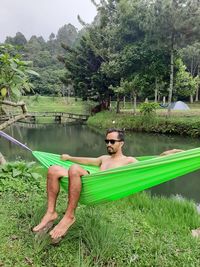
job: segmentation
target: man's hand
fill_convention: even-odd
[[[61,160],[64,160],[65,161],[70,159],[70,155],[66,154],[62,154],[61,156]]]
[[[179,152],[183,152],[185,150],[177,149],[171,149],[173,150],[169,150],[164,152],[160,154],[160,156],[164,156],[177,153]]]

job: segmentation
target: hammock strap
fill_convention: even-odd
[[[32,152],[32,150],[24,144],[23,144],[14,138],[5,133],[6,132],[0,131],[0,136],[1,136],[15,144],[20,146],[25,149],[26,149],[31,152]]]

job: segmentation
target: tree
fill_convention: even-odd
[[[125,88],[123,80],[122,81],[121,79],[120,84],[119,86],[115,86],[115,87],[111,85],[110,84],[109,89],[113,91],[117,96],[117,102],[116,109],[116,113],[120,113],[120,99],[125,93]]]
[[[177,59],[176,62],[176,66],[178,69],[178,70],[175,77],[175,84],[174,88],[177,94],[181,96],[186,96],[184,97],[190,96],[190,100],[191,104],[193,102],[193,98],[192,97],[195,92],[197,85],[197,80],[193,78],[191,74],[187,71],[186,72],[186,67],[183,63],[181,59]]]
[[[197,83],[196,94],[195,101],[198,101],[199,97],[199,82],[198,82],[200,74],[200,43],[196,42],[194,43],[195,44],[189,45],[181,50],[180,53],[181,56],[188,69],[193,77],[196,77]]]
[[[27,42],[26,38],[25,37],[21,32],[17,32],[15,36],[16,37],[11,38],[13,37],[6,37],[5,43],[7,44],[11,44],[15,46],[24,46]]]
[[[77,35],[77,31],[75,27],[71,24],[69,24],[61,27],[58,31],[56,37],[56,42],[57,46],[56,48],[58,52],[62,52],[61,45],[62,44],[70,46],[72,46],[76,39]]]
[[[38,74],[29,68],[30,62],[28,62],[21,60],[20,55],[14,53],[14,47],[10,45],[1,45],[0,48],[0,88],[1,96],[0,105],[4,104],[5,105],[17,106],[21,106],[23,114],[10,119],[10,120],[2,124],[0,128],[1,129],[20,119],[25,118],[27,111],[26,106],[24,102],[17,102],[7,101],[7,97],[12,100],[19,99],[19,97],[27,91],[30,91],[32,86],[29,81],[29,75],[34,75],[38,76]]]
[[[170,86],[168,99],[169,107],[172,100],[173,93],[174,73],[174,57],[178,48],[184,43],[188,43],[194,40],[197,35],[199,39],[199,33],[198,29],[200,24],[200,8],[198,0],[167,0],[163,1],[159,0],[151,1],[151,2],[147,0],[143,2],[146,6],[147,10],[145,18],[143,21],[143,26],[145,30],[150,42],[154,45],[156,44],[160,47],[165,47],[169,50],[170,56]]]
[[[0,89],[5,88],[7,92],[7,95],[14,98],[14,97],[18,97],[26,92],[31,90],[31,85],[29,82],[29,75],[37,75],[38,77],[38,74],[32,70],[29,69],[30,63],[22,60],[21,59],[20,55],[18,54],[13,55],[13,47],[9,45],[7,46],[2,46],[4,45],[0,46]]]

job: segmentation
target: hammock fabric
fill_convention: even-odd
[[[196,170],[200,168],[200,147],[182,152],[160,157],[153,156],[137,157],[139,162],[126,165],[122,167],[110,169],[105,171],[99,171],[98,167],[93,166],[81,165],[91,173],[82,177],[82,190],[80,198],[80,203],[85,204],[95,204],[119,199],[149,188]],[[53,165],[57,165],[69,168],[74,162],[60,160],[60,155],[37,151],[32,151],[33,155],[47,168]],[[60,182],[63,189],[66,191],[68,190],[68,177],[63,177]]]
[[[200,148],[196,148],[162,157],[156,156],[149,156],[137,157],[139,162],[126,165],[122,167],[110,169],[105,171],[99,171],[99,167],[83,165],[82,166],[91,173],[82,177],[82,190],[80,198],[80,203],[85,204],[93,204],[116,200],[157,185],[194,171],[200,169]],[[13,143],[17,144],[31,152],[35,158],[37,158],[44,166],[48,168],[53,165],[58,165],[68,168],[74,163],[69,161],[63,161],[60,159],[60,155],[38,151],[33,151],[29,148],[4,132],[0,131],[0,135]],[[65,191],[68,191],[68,177],[63,177],[60,182]]]

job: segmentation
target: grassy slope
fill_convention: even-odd
[[[26,104],[29,112],[37,111],[38,112],[43,112],[47,111],[54,112],[54,111],[61,112],[68,112],[84,114],[86,113],[85,106],[85,102],[84,102],[79,99],[76,102],[74,98],[70,98],[68,102],[67,98],[54,97],[42,96],[31,96],[27,97],[27,96],[22,98]],[[7,106],[6,109],[11,111],[14,112],[21,112],[21,108],[14,108]]]
[[[70,98],[69,102],[66,98],[50,97],[40,96],[38,99],[34,97],[30,97],[25,99],[29,111],[35,111],[39,112],[46,111],[68,112],[81,113],[85,112],[84,107],[84,102],[79,99],[78,102],[77,100],[76,102],[74,98]]]
[[[37,223],[44,209],[41,205],[45,198],[44,194],[35,194],[24,197],[15,197],[13,195],[2,193],[0,203],[0,262],[1,266],[64,266],[120,266],[200,266],[200,259],[199,254],[200,244],[200,240],[191,237],[190,231],[194,228],[200,226],[200,219],[192,202],[182,200],[151,197],[144,192],[122,200],[92,207],[80,206],[77,212],[77,221],[63,241],[57,246],[50,245],[48,236],[38,237],[31,232],[31,227]],[[61,215],[65,209],[66,197],[62,193],[59,203],[59,211]]]

